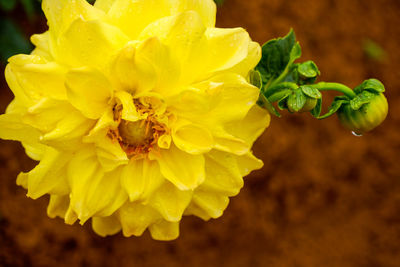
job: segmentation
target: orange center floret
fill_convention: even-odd
[[[121,147],[126,153],[129,158],[144,158],[151,150],[157,146],[157,142],[159,137],[167,132],[167,127],[163,124],[157,121],[157,117],[151,105],[147,106],[143,105],[140,101],[134,99],[134,101],[138,114],[146,118],[136,121],[128,121],[121,118],[122,106],[117,104],[114,108],[114,120],[119,123],[118,128],[109,130],[108,136],[112,139],[118,141]]]

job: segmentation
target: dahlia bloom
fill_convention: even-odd
[[[237,194],[243,185],[243,177],[253,170],[262,167],[262,162],[253,156],[251,147],[256,138],[263,132],[269,123],[269,114],[256,105],[260,90],[248,83],[247,76],[260,60],[260,46],[251,40],[243,28],[225,29],[215,28],[216,6],[212,0],[97,0],[93,6],[82,0],[43,0],[43,9],[48,20],[49,30],[42,34],[33,35],[31,39],[36,47],[30,55],[17,55],[9,59],[5,73],[8,84],[15,96],[4,114],[0,116],[0,138],[20,141],[31,158],[40,162],[31,172],[18,174],[17,183],[27,189],[27,195],[34,199],[49,194],[48,216],[63,217],[68,225],[78,221],[82,224],[91,219],[94,231],[102,236],[115,234],[121,230],[125,236],[140,236],[147,228],[155,240],[170,240],[178,237],[180,221],[183,215],[194,215],[206,220],[221,216],[231,197]]]

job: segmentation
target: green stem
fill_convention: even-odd
[[[274,85],[272,85],[269,87],[265,89],[265,95],[268,97],[273,94],[277,91],[284,89],[292,89],[294,90],[298,88],[299,87],[296,83],[290,82],[282,82],[282,83]]]
[[[291,63],[289,63],[284,70],[277,79],[274,80],[270,85],[271,87],[280,83],[281,83],[281,81],[285,79],[289,72],[289,65],[290,67]]]
[[[264,95],[262,92],[259,96],[258,104],[262,107],[269,111],[271,113],[269,114],[274,114],[278,117],[282,117],[281,116],[276,110],[274,107]]]
[[[356,95],[352,89],[342,84],[337,83],[321,82],[320,83],[312,85],[311,86],[321,91],[327,91],[331,90],[334,91],[338,91],[342,93],[351,99],[352,99],[357,96]]]

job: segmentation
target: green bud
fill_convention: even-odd
[[[306,96],[305,95],[305,100],[304,104],[299,110],[295,110],[293,107],[293,105],[288,105],[288,110],[293,113],[296,112],[301,113],[310,111],[314,109],[317,103],[318,99],[313,98]]]
[[[375,128],[381,124],[385,119],[387,115],[388,111],[388,103],[386,98],[382,93],[374,94],[372,98],[369,94],[368,103],[363,104],[359,106],[351,102],[344,103],[340,108],[337,113],[340,121],[344,127],[357,134],[363,134]]]
[[[288,106],[288,110],[293,113],[296,112],[300,113],[307,112],[313,110],[316,106],[318,101],[322,96],[318,89],[305,85],[304,85],[297,88],[299,89],[294,90],[293,94],[288,97],[288,101],[287,106]]]

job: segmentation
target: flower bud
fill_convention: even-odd
[[[366,132],[370,131],[381,124],[385,119],[387,115],[388,111],[388,103],[386,98],[383,93],[379,93],[374,96],[368,103],[362,105],[359,109],[355,110],[350,103],[343,104],[337,113],[340,121],[344,127],[350,130],[356,134],[360,135]]]
[[[310,111],[315,108],[315,107],[317,103],[317,99],[309,97],[306,97],[306,100],[304,106],[300,109],[296,111],[296,110],[292,108],[293,107],[289,105],[288,107],[289,111],[293,113],[296,112],[301,113]]]
[[[322,96],[318,89],[305,85],[304,85],[297,88],[299,89],[294,90],[292,94],[288,97],[287,103],[288,109],[291,113],[296,112],[300,113],[307,112],[313,110],[316,106],[318,101]]]

